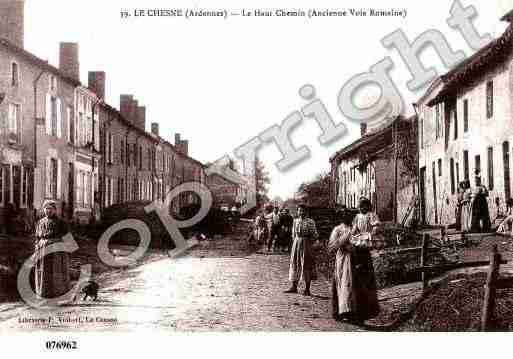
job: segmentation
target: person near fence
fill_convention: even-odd
[[[352,228],[352,217],[349,211],[341,211],[341,217],[342,223],[333,229],[328,242],[328,252],[331,254],[335,253],[335,263],[332,281],[332,315],[335,320],[340,321],[345,320],[349,321],[356,317],[357,309],[356,296],[354,290],[355,284],[359,279],[355,277],[355,273],[351,256],[353,248],[351,244]]]
[[[464,197],[466,186],[464,181],[462,181],[458,184],[457,195],[457,201],[455,210],[455,214],[456,230],[461,231],[462,229],[462,215],[463,209]]]
[[[270,231],[269,235],[268,248],[267,248],[269,252],[273,249],[273,244],[276,246],[279,241],[280,223],[280,216],[279,209],[278,207],[274,207],[272,212],[270,215]]]
[[[355,315],[352,319],[355,321],[360,322],[373,318],[379,314],[379,308],[375,275],[370,250],[374,248],[381,248],[384,244],[382,236],[379,232],[381,224],[377,215],[371,211],[371,203],[367,198],[361,197],[359,204],[359,212],[355,217],[353,221],[351,242],[352,248],[352,253],[351,258],[354,270],[353,278],[356,278],[353,289],[357,306]]]
[[[57,211],[56,202],[52,200],[46,200],[43,205],[44,217],[37,222],[35,233],[35,257],[36,261],[35,268],[35,290],[37,295],[42,298],[54,298],[65,294],[69,289],[70,282],[69,271],[69,254],[65,252],[60,252],[47,254],[48,246],[63,241],[63,237],[68,233],[68,228],[65,222],[57,216]]]
[[[500,233],[512,235],[513,233],[513,199],[509,197],[506,203],[507,208],[506,212],[506,216],[505,217],[499,225],[496,232]]]
[[[308,296],[311,295],[310,290],[310,285],[313,278],[314,262],[313,253],[314,242],[318,240],[318,235],[315,222],[311,219],[307,217],[307,207],[304,205],[299,205],[297,212],[298,216],[294,221],[292,231],[293,242],[291,250],[289,270],[289,279],[291,283],[291,287],[284,292],[289,293],[297,293],[299,281],[302,279],[305,283],[305,287],[303,294]]]
[[[256,242],[257,240],[257,244],[261,245],[266,242],[266,237],[267,225],[264,216],[263,212],[262,214],[258,214],[255,219],[254,227]]]
[[[476,172],[475,183],[475,187],[472,193],[471,216],[471,232],[486,232],[490,230],[491,226],[491,222],[490,218],[487,198],[488,196],[488,190],[481,182],[481,178],[478,172]]]
[[[471,228],[471,222],[472,216],[471,218],[472,198],[472,191],[470,187],[470,181],[468,180],[463,181],[464,185],[464,189],[462,202],[461,217],[461,232],[470,232]]]

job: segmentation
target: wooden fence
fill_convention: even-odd
[[[423,290],[424,294],[429,288],[429,278],[431,273],[436,271],[443,270],[445,271],[464,268],[484,266],[488,265],[489,267],[485,288],[485,292],[482,310],[481,321],[481,331],[488,331],[493,329],[493,319],[494,314],[496,293],[497,289],[513,288],[513,278],[500,278],[499,273],[501,263],[506,265],[507,261],[502,260],[501,255],[498,251],[497,245],[494,245],[491,251],[489,261],[474,261],[459,263],[431,266],[427,265],[428,257],[428,249],[432,240],[431,236],[427,233],[423,235],[422,242],[420,264],[417,270],[421,272]],[[466,236],[464,233],[462,236],[463,244],[466,240]],[[445,233],[441,232],[441,239],[443,240]]]

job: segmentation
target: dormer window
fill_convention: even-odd
[[[18,86],[19,84],[19,70],[18,65],[16,62],[12,62],[11,65],[11,85],[14,86]]]

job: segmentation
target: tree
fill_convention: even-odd
[[[297,197],[304,203],[311,207],[325,207],[328,205],[330,198],[330,183],[331,179],[329,173],[320,173],[311,181],[302,183],[299,187],[297,193]]]
[[[270,180],[269,173],[265,169],[264,164],[260,161],[258,156],[255,161],[255,186],[256,194],[257,208],[261,208],[263,204],[269,201],[268,195],[268,185],[270,184]]]

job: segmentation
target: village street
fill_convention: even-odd
[[[147,329],[170,330],[200,330],[266,330],[312,331],[319,330],[359,330],[354,326],[337,323],[330,318],[329,284],[324,280],[317,280],[312,287],[312,297],[282,293],[287,288],[288,256],[259,254],[249,249],[246,241],[227,237],[203,242],[184,256],[176,259],[165,258],[125,271],[112,272],[100,279],[101,286],[98,302],[78,300],[75,304],[48,311],[31,309],[21,303],[0,305],[0,331],[29,331],[44,329],[89,331],[94,330],[142,330]],[[48,326],[48,317],[52,320]],[[43,320],[38,324],[33,322]]]

